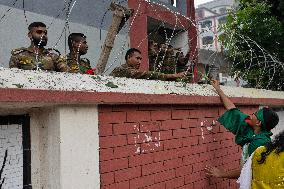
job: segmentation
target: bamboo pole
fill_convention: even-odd
[[[99,60],[97,66],[97,74],[103,74],[108,61],[109,56],[111,51],[113,47],[116,36],[121,29],[125,23],[133,13],[133,10],[127,8],[117,4],[116,5],[113,1],[110,6],[110,8],[113,12],[113,16],[112,23],[108,31]]]

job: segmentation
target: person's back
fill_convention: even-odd
[[[252,184],[251,188],[254,189],[277,189],[284,188],[284,132],[281,132],[280,134],[276,136],[275,140],[264,147],[259,147],[257,150],[256,149],[252,158]]]

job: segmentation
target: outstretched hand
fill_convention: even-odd
[[[176,77],[178,78],[182,78],[186,77],[186,72],[178,72],[180,73],[176,73]]]
[[[205,173],[207,176],[211,176],[220,178],[224,177],[225,172],[222,170],[215,167],[206,166],[205,169]]]
[[[219,89],[220,88],[220,84],[218,80],[212,79],[210,82],[210,83],[215,89]]]

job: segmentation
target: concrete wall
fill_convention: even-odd
[[[3,189],[22,189],[23,187],[23,160],[22,139],[22,125],[14,124],[8,124],[6,125],[0,125],[0,170],[4,159],[5,151],[7,148],[8,150],[8,154],[7,159],[2,176],[2,179],[5,178],[5,181],[3,185]]]
[[[70,1],[66,1],[50,0],[47,1],[43,0],[34,0],[24,1],[23,5],[23,1],[7,0],[0,0],[0,4],[3,5],[21,10],[19,16],[24,17],[24,10],[35,13],[43,15],[50,17],[55,17],[62,20],[65,20],[68,7],[70,8],[73,7],[71,13],[69,17],[69,21],[92,27],[100,28],[104,30],[107,30],[110,24],[112,19],[112,15],[111,11],[107,11],[112,0],[108,0],[98,1],[94,2],[93,0],[87,0],[73,1],[69,4]],[[119,3],[123,5],[127,5],[127,2],[120,1]],[[6,16],[10,16],[13,9]]]
[[[177,35],[176,35],[172,38],[171,45],[175,47],[181,48],[181,50],[184,54],[185,56],[188,51],[189,53],[189,49],[188,42],[190,40],[188,36],[188,33],[186,32],[182,32],[180,33]]]
[[[57,189],[72,189],[81,188],[90,189],[99,188],[99,150],[97,112],[96,106],[91,107],[87,106],[67,106],[63,107],[59,107],[35,110],[30,113],[31,117],[31,136],[32,166],[32,186],[36,189],[48,188]]]

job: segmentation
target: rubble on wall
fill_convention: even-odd
[[[137,93],[150,94],[165,94],[188,95],[213,96],[218,96],[210,85],[203,85],[188,83],[168,81],[159,81],[139,79],[120,78],[116,78],[108,76],[94,75],[95,76],[78,74],[57,72],[33,71],[27,70],[0,68],[0,88],[17,88],[32,89],[51,90],[74,91],[103,92]],[[222,88],[227,95],[233,97],[265,98],[271,98],[284,99],[284,92],[278,91],[272,91],[268,90],[247,88],[222,86]]]

